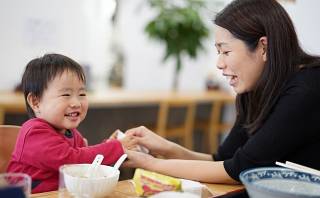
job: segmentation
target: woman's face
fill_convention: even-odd
[[[222,70],[224,76],[228,79],[230,86],[232,86],[235,92],[239,94],[251,91],[255,86],[263,70],[266,60],[266,47],[267,41],[266,37],[261,37],[257,47],[254,51],[250,51],[243,41],[234,37],[228,30],[219,26],[216,26],[215,39],[216,43],[215,44],[218,52],[218,56],[217,67]]]

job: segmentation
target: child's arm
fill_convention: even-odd
[[[50,128],[41,126],[41,127],[34,128],[28,131],[22,145],[20,154],[19,159],[22,163],[31,164],[36,167],[43,169],[50,170],[58,170],[60,166],[65,164],[84,163],[91,163],[97,154],[101,154],[105,156],[102,164],[109,165],[115,163],[124,152],[123,146],[121,144],[118,140],[110,140],[104,143],[86,147],[81,147],[81,145],[72,145],[59,134],[54,131]],[[77,140],[81,136],[77,135]]]

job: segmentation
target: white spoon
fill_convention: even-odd
[[[113,167],[116,169],[120,169],[119,168],[124,161],[127,157],[127,154],[123,154],[117,161]]]
[[[127,154],[123,154],[117,161],[113,167],[115,170],[118,170],[121,165],[127,157]],[[113,174],[108,175],[108,177],[112,177],[115,173],[116,174],[117,171],[113,171]]]
[[[89,166],[89,167],[85,173],[84,176],[88,178],[90,178],[95,175],[95,173],[97,169],[101,164],[104,158],[104,156],[100,154],[98,154],[93,161]]]

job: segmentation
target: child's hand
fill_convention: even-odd
[[[116,131],[112,133],[110,137],[107,139],[117,139],[118,131],[120,131],[118,128]]]
[[[129,136],[123,135],[125,134],[118,129],[109,137],[109,141],[111,139],[115,139],[119,140],[124,148],[130,150],[137,150],[138,145],[137,144],[137,140],[132,136],[134,135],[127,135]]]
[[[83,138],[85,148],[86,147],[88,146],[88,140],[85,138]]]
[[[126,136],[120,139],[118,139],[121,143],[124,148],[130,150],[137,150],[138,148],[138,146],[136,138],[135,138],[132,136]]]
[[[172,143],[164,138],[160,136],[143,126],[133,128],[126,131],[126,136],[134,136],[137,141],[139,145],[147,149],[148,152],[152,153],[152,155],[156,155],[167,156],[168,150],[171,146],[170,146]]]

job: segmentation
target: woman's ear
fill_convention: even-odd
[[[262,51],[263,61],[267,61],[267,49],[268,45],[267,38],[268,37],[264,36],[260,38],[259,41],[259,45],[261,45]]]
[[[36,114],[40,113],[39,105],[40,99],[33,94],[34,93],[29,93],[27,96],[27,101],[29,105],[32,109],[35,115]]]

